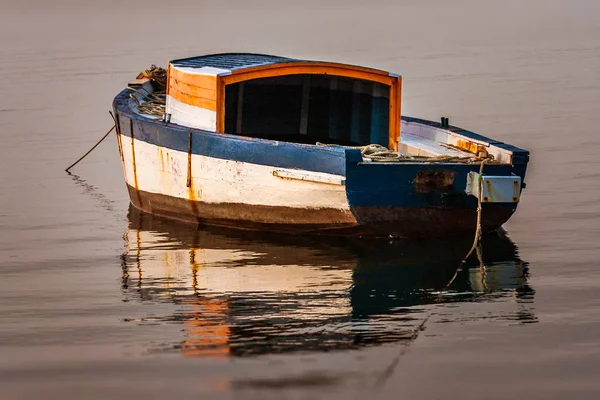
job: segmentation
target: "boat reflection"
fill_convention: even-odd
[[[132,320],[140,322],[183,324],[185,333],[156,351],[177,349],[187,356],[237,356],[294,351],[323,351],[351,348],[412,339],[417,327],[433,309],[446,320],[453,319],[437,309],[456,302],[487,302],[495,305],[480,316],[469,314],[470,319],[485,318],[521,323],[536,321],[532,305],[534,292],[527,283],[528,265],[519,259],[516,246],[507,236],[497,234],[486,236],[483,241],[483,269],[476,257],[472,257],[450,286],[446,287],[471,244],[470,239],[401,243],[388,243],[317,237],[303,237],[200,229],[163,220],[130,209],[128,230],[124,237],[127,249],[122,258],[122,286],[124,294],[129,301],[168,303],[173,312],[165,316],[149,316]]]

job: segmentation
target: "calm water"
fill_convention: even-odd
[[[0,189],[0,398],[7,398],[257,398],[482,398],[597,398],[600,394],[600,141],[600,3],[595,0],[565,0],[330,2],[222,2],[95,1],[3,2],[0,18]],[[432,119],[448,115],[452,123],[531,150],[532,160],[520,209],[505,227],[508,234],[485,237],[482,258],[484,270],[474,256],[448,289],[444,288],[470,243],[460,240],[393,244],[242,234],[229,231],[195,230],[130,212],[115,139],[106,141],[69,175],[63,172],[113,124],[107,112],[113,96],[141,70],[153,63],[163,65],[170,59],[220,51],[251,51],[370,65],[404,74],[404,114]]]

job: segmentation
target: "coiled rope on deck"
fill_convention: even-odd
[[[438,163],[456,162],[459,163],[474,164],[483,159],[474,154],[468,157],[463,157],[447,155],[431,156],[419,156],[409,155],[390,150],[382,145],[376,144],[370,144],[365,146],[357,147],[360,150],[364,160],[370,162],[415,162]],[[489,157],[485,160],[491,160]]]
[[[148,78],[151,82],[154,90],[150,92],[142,87],[135,88],[129,87],[127,88],[135,93],[130,93],[130,98],[134,100],[140,113],[153,116],[162,117],[166,110],[166,95],[167,73],[165,69],[154,65],[139,74],[136,79]],[[143,99],[146,101],[139,101]]]

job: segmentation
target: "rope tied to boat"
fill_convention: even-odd
[[[70,174],[70,170],[81,161],[88,155],[107,137],[116,127],[116,122],[102,137],[95,145],[76,161],[64,170],[69,174]]]
[[[489,162],[489,158],[480,159],[479,176],[478,184],[479,186],[479,192],[477,209],[476,230],[474,240],[471,248],[463,259],[452,277],[443,288],[439,291],[436,303],[441,303],[442,293],[448,289],[456,279],[458,275],[463,269],[473,251],[477,250],[477,255],[482,273],[482,279],[485,279],[486,270],[483,259],[481,243],[482,233],[482,205],[483,181],[481,178],[485,164]],[[409,347],[418,337],[421,331],[425,329],[427,323],[433,315],[433,309],[431,309],[423,320],[416,328],[412,330],[411,334],[408,338],[408,344],[400,349],[400,350],[385,370],[380,374],[376,380],[376,387],[381,388],[384,383],[389,379],[396,368],[399,364],[401,357],[408,351]]]

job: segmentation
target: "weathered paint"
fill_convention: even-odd
[[[250,229],[384,236],[446,235],[474,230],[477,200],[463,192],[468,173],[478,170],[479,164],[363,163],[359,149],[330,146],[316,146],[257,139],[192,129],[147,118],[132,113],[125,92],[116,98],[114,106],[122,121],[128,122],[131,128],[122,132],[125,173],[133,205],[147,212],[191,222]],[[483,223],[485,230],[499,227],[516,209],[516,203],[484,204]],[[524,178],[527,152],[513,147],[512,157],[517,154],[525,162],[517,165],[503,164],[486,165],[483,173],[508,177],[513,173]],[[343,185],[301,178],[335,176]],[[135,153],[137,172],[133,173],[133,157]],[[188,186],[188,170],[191,178]]]
[[[314,173],[313,180],[291,179],[282,179],[276,174],[284,174],[296,177],[299,171],[217,158],[177,151],[170,151],[164,169],[160,159],[162,148],[128,137],[123,137],[122,141],[134,143],[136,151],[137,181],[127,180],[130,185],[149,192],[158,193],[183,199],[208,203],[233,203],[275,206],[297,207],[306,209],[329,208],[348,210],[345,188],[340,185],[326,184],[314,181],[319,178],[323,180],[336,178],[332,175]],[[124,153],[126,163],[126,176],[131,178],[133,153],[126,149]]]
[[[435,192],[450,193],[455,192],[454,184],[457,173],[457,171],[447,170],[423,170],[418,172],[413,180],[415,191],[415,193],[426,194]]]
[[[504,176],[482,175],[476,172],[472,172],[468,174],[465,192],[475,197],[482,196],[482,203],[515,203],[519,201],[521,192],[521,178],[518,176]]]
[[[440,123],[411,117],[402,117],[402,134],[400,140],[401,150],[403,143],[408,143],[408,150],[419,149],[425,149],[424,155],[436,155],[447,154],[460,156],[460,151],[465,150],[470,153],[474,150],[479,151],[484,150],[497,161],[506,164],[512,164],[515,168],[514,174],[524,177],[526,168],[529,158],[529,152],[511,145],[486,137],[470,131],[455,127],[443,128]]]
[[[268,64],[230,70],[225,68],[203,67],[198,68],[177,66],[174,62],[169,64],[168,82],[167,113],[171,114],[171,121],[185,126],[209,130],[222,133],[225,125],[225,86],[231,84],[257,79],[291,75],[330,75],[358,79],[355,84],[360,85],[361,80],[380,83],[389,87],[390,93],[390,113],[388,147],[396,151],[400,135],[401,93],[402,82],[400,76],[376,69],[362,67],[336,63],[305,61],[290,62],[286,59],[285,62]],[[356,130],[357,121],[353,125]]]
[[[217,100],[218,82],[217,75],[224,71],[211,68],[202,68],[198,69],[182,68],[176,67],[170,64],[168,70],[168,90],[166,108],[166,112],[171,115],[171,122],[191,127],[216,131],[217,129]]]
[[[293,179],[298,180],[315,182],[327,184],[338,185],[345,185],[345,177],[337,175],[322,173],[308,171],[292,170],[274,170],[273,175],[283,179]]]
[[[171,115],[171,122],[184,126],[212,131],[216,131],[217,123],[217,115],[216,111],[210,109],[184,103],[173,97],[169,93],[166,100],[166,112]]]

